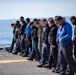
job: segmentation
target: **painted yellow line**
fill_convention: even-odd
[[[28,60],[24,59],[20,59],[22,60],[0,60],[0,63],[9,63],[20,62],[28,62]]]

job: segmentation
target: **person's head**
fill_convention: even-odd
[[[30,18],[26,18],[26,22],[27,24],[30,23]]]
[[[65,22],[65,17],[63,17],[63,18]]]
[[[20,24],[16,24],[16,28],[19,28],[20,26]]]
[[[70,19],[71,23],[74,25],[76,25],[76,17],[74,16],[73,15]]]
[[[41,19],[36,20],[39,22],[40,20]]]
[[[37,21],[34,23],[36,27],[39,27],[40,25],[41,24]]]
[[[24,21],[24,17],[22,15],[20,18],[21,23],[22,22]]]
[[[50,27],[55,24],[53,18],[49,18],[48,21],[48,23]]]
[[[55,16],[55,22],[56,20],[58,16]]]
[[[12,22],[11,27],[14,27],[16,25],[13,23]]]
[[[16,24],[20,24],[20,21],[18,20],[17,19]]]
[[[30,22],[29,26],[32,28],[34,26],[34,22]]]
[[[48,17],[48,22],[50,19],[54,19],[50,17],[49,19]]]
[[[65,21],[63,17],[59,16],[58,16],[55,18],[56,24],[58,27],[62,26]]]
[[[38,21],[37,18],[34,18],[33,21],[34,22]]]
[[[41,25],[41,19],[38,19],[39,24]]]
[[[42,26],[46,26],[47,24],[47,20],[45,18],[41,20],[41,22]]]
[[[18,28],[20,27],[20,21],[17,20],[15,25],[17,29]]]

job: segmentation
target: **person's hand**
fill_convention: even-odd
[[[18,36],[18,39],[21,40],[20,36]]]
[[[74,43],[72,44],[76,44],[76,40],[71,41]]]
[[[17,37],[20,39],[20,36]]]
[[[43,45],[45,48],[47,46],[44,42]]]
[[[27,37],[26,39],[25,37],[25,41],[28,41]]]
[[[33,36],[31,39],[33,40]]]
[[[63,42],[60,38],[59,42],[62,43]]]
[[[57,46],[53,45],[52,44],[52,48],[55,48]]]
[[[41,29],[39,29],[39,32],[41,32]]]
[[[14,25],[11,25],[12,28],[14,28]]]

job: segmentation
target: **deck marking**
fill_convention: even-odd
[[[0,64],[3,63],[10,63],[21,62],[27,62],[29,61],[25,59],[21,59],[19,60],[0,60]]]

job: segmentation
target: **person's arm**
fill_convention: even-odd
[[[56,41],[57,29],[58,28],[53,28],[52,32],[51,36],[52,34],[52,45],[55,45],[53,46],[57,45]]]
[[[60,30],[57,30],[56,41],[57,44],[59,44],[59,36],[58,31]]]
[[[75,41],[76,39],[76,27],[75,25],[74,36]]]
[[[72,29],[71,25],[66,25],[65,30],[67,34],[60,39],[60,40],[64,41],[62,40],[67,40],[67,39],[72,37]]]
[[[14,25],[13,34],[15,34],[16,25],[15,27]]]
[[[29,30],[28,26],[26,29],[26,38],[28,38]]]
[[[73,43],[76,44],[76,27],[75,25],[74,34],[74,38]]]
[[[29,36],[31,33],[31,29],[29,25],[26,30],[26,36],[27,40]]]
[[[38,38],[38,34],[37,33],[38,29],[36,29],[34,30],[34,34],[33,38],[36,38],[34,39]]]
[[[51,28],[47,27],[44,34],[44,43],[47,44],[48,42],[48,37],[50,29]]]
[[[20,28],[21,34],[25,34],[24,33],[26,29],[26,25],[27,26],[26,22],[23,22],[21,26],[21,30]]]

